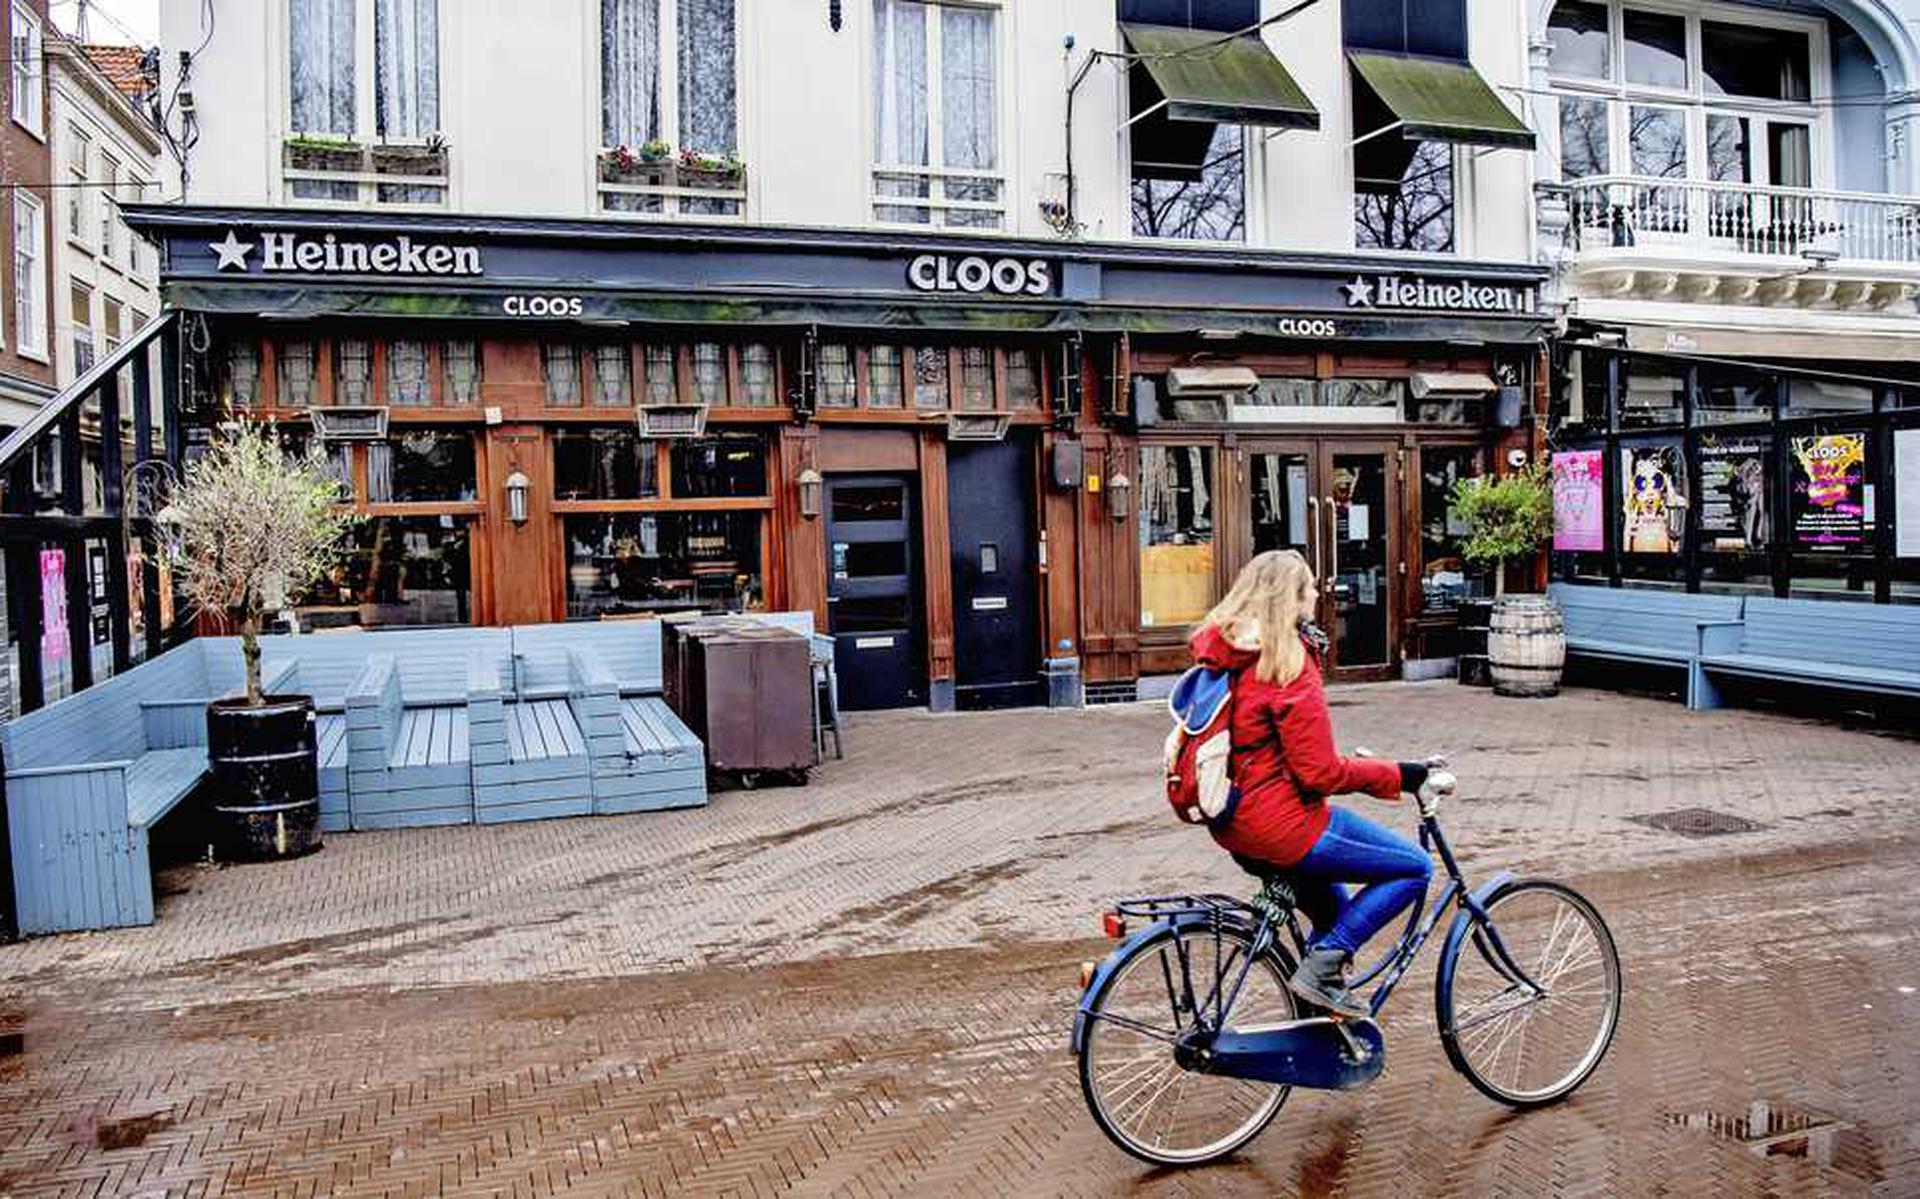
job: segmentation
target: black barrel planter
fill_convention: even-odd
[[[308,696],[268,696],[261,706],[248,706],[244,699],[215,702],[208,707],[209,795],[219,851],[226,860],[250,862],[269,861],[300,856],[320,848],[316,737],[312,701]]]
[[[1457,603],[1458,654],[1457,658],[1458,682],[1463,685],[1489,687],[1493,685],[1488,653],[1489,626],[1494,600],[1486,598],[1462,598]]]

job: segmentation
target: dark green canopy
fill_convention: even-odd
[[[1215,127],[1221,123],[1271,127],[1318,129],[1319,114],[1295,80],[1259,37],[1246,35],[1225,38],[1211,31],[1124,22],[1120,27],[1130,49],[1143,57],[1131,68],[1132,122],[1130,136],[1135,174],[1158,178],[1197,179],[1207,159]]]
[[[1359,137],[1398,121],[1397,133],[1406,141],[1438,141],[1491,147],[1533,149],[1536,136],[1505,105],[1475,68],[1464,62],[1364,51],[1350,51],[1348,56],[1360,86],[1356,90],[1356,132]]]

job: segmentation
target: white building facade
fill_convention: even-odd
[[[158,253],[149,241],[133,232],[122,219],[121,204],[158,199],[161,142],[141,104],[93,56],[111,63],[131,57],[131,47],[89,47],[54,34],[47,45],[52,101],[49,120],[56,199],[52,259],[56,304],[52,326],[57,380],[66,387],[159,312]]]

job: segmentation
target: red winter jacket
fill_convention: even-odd
[[[1242,796],[1231,822],[1212,834],[1223,849],[1284,867],[1296,863],[1310,851],[1330,822],[1327,796],[1359,792],[1390,800],[1400,796],[1398,766],[1390,761],[1341,757],[1336,751],[1320,671],[1310,651],[1301,674],[1285,686],[1259,680],[1254,669],[1260,653],[1233,644],[1212,625],[1195,632],[1190,644],[1197,662],[1210,668],[1240,671],[1232,693],[1232,777]]]

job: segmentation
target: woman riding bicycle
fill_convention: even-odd
[[[1336,752],[1321,674],[1301,629],[1320,598],[1313,573],[1298,551],[1262,552],[1246,565],[1225,597],[1196,628],[1189,643],[1200,665],[1234,672],[1231,776],[1241,796],[1231,820],[1212,835],[1244,868],[1262,877],[1282,872],[1316,931],[1288,987],[1311,1003],[1355,1019],[1370,1014],[1366,1002],[1346,989],[1345,968],[1359,948],[1398,914],[1424,896],[1432,869],[1427,854],[1406,839],[1326,800],[1333,795],[1358,792],[1389,800],[1418,790],[1428,774],[1426,765],[1342,757]],[[1342,883],[1363,884],[1351,897]]]

